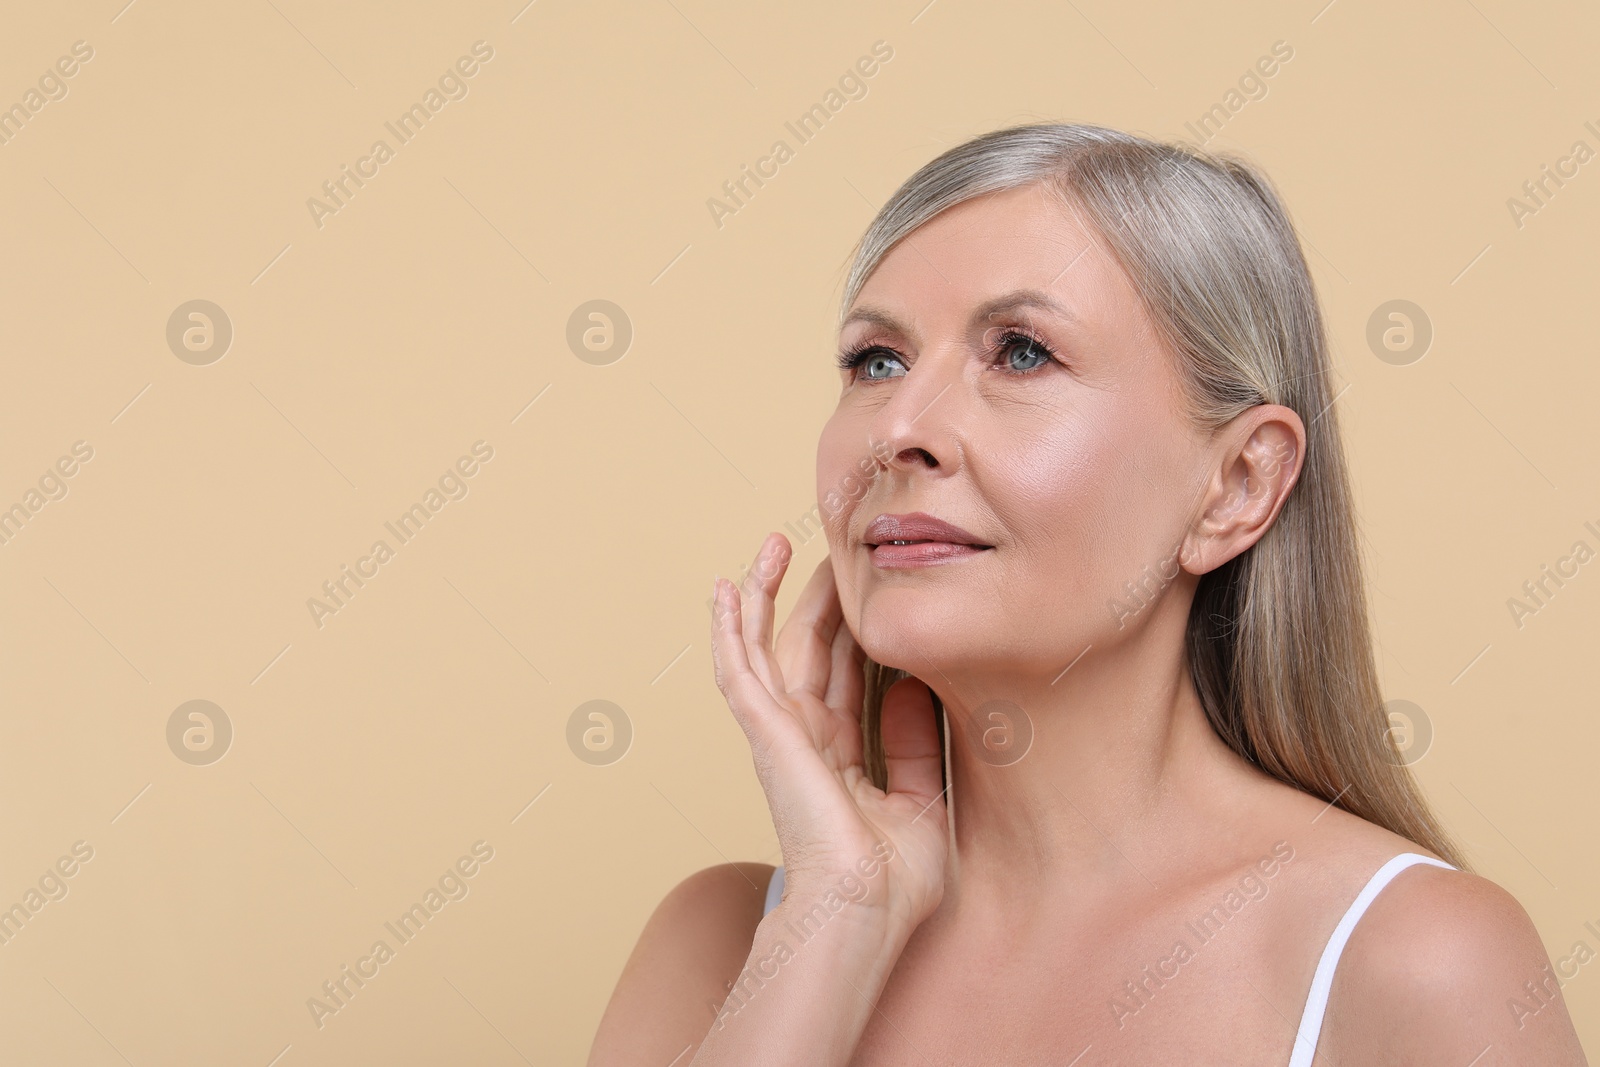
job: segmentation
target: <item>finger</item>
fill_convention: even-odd
[[[771,694],[751,669],[741,629],[741,614],[738,591],[732,582],[720,578],[716,580],[712,629],[712,651],[715,681],[739,724],[753,743],[760,728],[757,718],[771,705]]]
[[[787,539],[778,533],[772,533],[765,539],[750,571],[740,585],[742,631],[749,661],[770,691],[776,694],[785,692],[784,679],[772,652],[772,639],[776,593],[792,557],[792,550]]]
[[[909,677],[897,681],[884,696],[881,718],[881,731],[887,766],[887,792],[906,794],[924,803],[931,803],[942,791],[943,760],[940,747],[939,727],[930,689],[919,679]]]
[[[792,558],[792,552],[787,539],[773,531],[763,540],[750,569],[740,583],[744,616],[744,633],[749,644],[771,644],[774,620],[772,607],[776,592]]]
[[[814,571],[777,638],[775,656],[790,692],[806,691],[822,699],[831,677],[831,647],[843,616],[829,561],[826,556]]]

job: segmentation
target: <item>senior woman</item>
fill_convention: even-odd
[[[1055,124],[1002,129],[957,146],[920,168],[884,206],[858,245],[841,304],[838,406],[818,442],[817,488],[829,548],[773,646],[774,598],[793,552],[781,534],[768,536],[742,589],[718,579],[712,636],[717,683],[748,740],[782,850],[783,866],[731,863],[695,873],[664,898],[642,933],[603,1018],[588,1062],[612,1065],[1169,1064],[1577,1065],[1585,1063],[1535,928],[1509,893],[1471,872],[1427,807],[1389,733],[1373,657],[1325,328],[1299,242],[1272,185],[1246,162],[1095,126]]]

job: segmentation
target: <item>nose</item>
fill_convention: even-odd
[[[875,412],[868,427],[869,445],[881,469],[903,474],[936,470],[947,476],[960,468],[964,456],[959,427],[959,412],[962,393],[960,352],[954,348],[943,353],[925,351],[908,371],[891,384],[876,387],[892,391],[886,402]]]

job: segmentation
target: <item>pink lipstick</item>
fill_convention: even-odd
[[[863,542],[868,548],[872,561],[876,566],[898,568],[925,566],[951,562],[976,556],[994,547],[982,542],[978,537],[959,527],[922,512],[904,514],[881,514],[869,524],[863,534]]]

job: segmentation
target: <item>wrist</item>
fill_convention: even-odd
[[[730,985],[696,1063],[748,1063],[758,1050],[760,1063],[791,1065],[847,1064],[915,924],[894,921],[886,909],[823,892],[815,894],[800,886],[788,885],[783,900],[760,920],[745,967]],[[785,1055],[773,1057],[774,1048],[785,1050]]]
[[[836,893],[810,893],[798,887],[791,887],[780,902],[763,918],[760,928],[783,940],[793,952],[813,943],[827,944],[832,950],[843,951],[860,959],[879,958],[892,963],[906,944],[916,924],[900,917],[884,905],[851,900]]]

